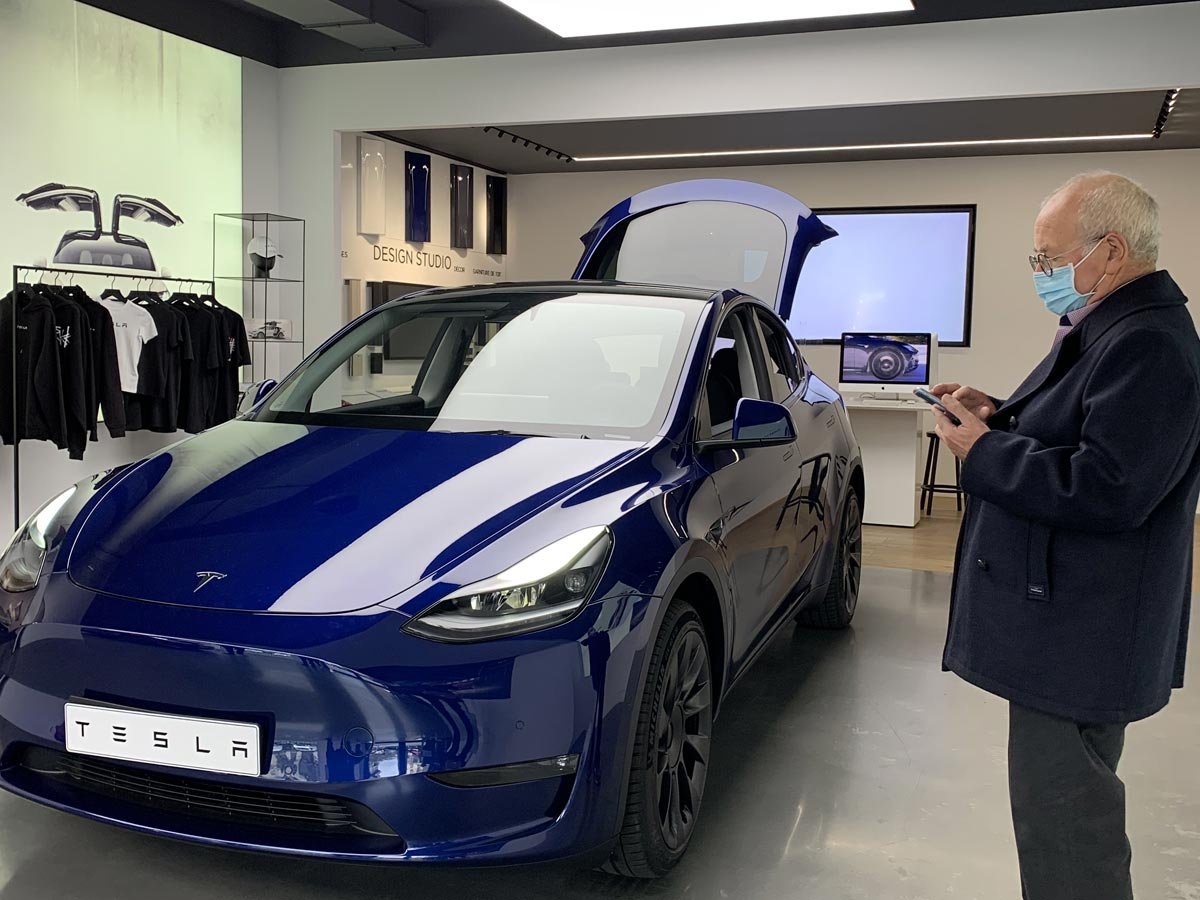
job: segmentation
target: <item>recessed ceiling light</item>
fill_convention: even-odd
[[[597,3],[586,0],[500,0],[505,4],[562,37],[573,37],[712,27],[894,12],[913,12],[913,0],[733,0],[603,0]]]
[[[1139,140],[1152,140],[1155,135],[1148,133],[994,139],[841,145],[735,150],[706,151],[574,157],[578,163],[670,160],[677,159],[825,153],[920,149],[926,149],[1012,145],[1026,145]]]

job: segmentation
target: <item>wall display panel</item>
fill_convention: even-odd
[[[360,234],[377,235],[386,232],[385,211],[386,158],[384,141],[359,137],[359,172],[358,209],[359,215],[358,230]]]
[[[410,242],[421,243],[431,241],[431,178],[432,164],[430,155],[406,150],[405,155],[405,239]]]
[[[938,206],[829,209],[814,210],[820,218],[839,234],[813,251],[806,260],[800,276],[794,309],[788,326],[800,341],[836,343],[847,332],[931,332],[938,335],[940,346],[970,346],[970,334],[974,246],[975,206]]]
[[[486,179],[487,209],[487,234],[486,253],[496,255],[507,254],[507,236],[508,232],[507,215],[507,195],[508,179],[501,177],[488,175]]]
[[[451,247],[468,250],[473,247],[474,223],[473,169],[469,166],[461,165],[451,165],[450,187],[451,209]]]
[[[482,233],[476,250],[451,246],[451,208],[449,193],[433,194],[436,201],[427,214],[428,240],[409,241],[408,227],[414,220],[408,205],[408,184],[415,184],[419,198],[426,195],[429,183],[445,185],[450,181],[453,160],[439,155],[417,151],[397,141],[384,140],[384,233],[366,236],[358,232],[359,170],[361,163],[358,139],[364,135],[347,131],[341,135],[341,221],[342,225],[341,270],[343,280],[452,287],[506,280],[507,255],[485,254]],[[472,222],[484,223],[488,214],[485,191],[474,192]],[[483,181],[487,170],[477,170],[471,179]]]

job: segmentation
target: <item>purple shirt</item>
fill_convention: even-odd
[[[1052,347],[1056,347],[1063,339],[1068,334],[1076,327],[1093,311],[1104,301],[1086,305],[1063,316],[1060,320],[1060,325],[1053,340]]]

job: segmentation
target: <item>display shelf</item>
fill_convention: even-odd
[[[213,280],[222,286],[220,300],[237,309],[238,300],[248,331],[258,331],[265,322],[282,324],[286,339],[247,336],[252,350],[250,363],[242,369],[242,380],[253,383],[268,379],[280,380],[305,357],[305,219],[269,212],[237,212],[213,214]]]
[[[218,213],[217,216],[230,219],[253,222],[284,222],[303,223],[303,219],[281,215],[276,213]]]

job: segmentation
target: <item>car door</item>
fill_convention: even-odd
[[[806,206],[782,191],[756,183],[726,179],[700,179],[663,185],[626,198],[604,214],[582,238],[584,249],[573,277],[737,290],[763,301],[787,321],[791,313],[800,271],[809,250],[837,234]]]
[[[710,537],[724,557],[733,596],[732,654],[734,674],[753,656],[768,617],[784,603],[795,585],[797,568],[796,545],[791,529],[784,525],[789,516],[788,499],[799,471],[796,445],[702,452],[700,462],[709,472],[720,503],[721,517]],[[718,439],[729,435],[738,399],[771,399],[770,388],[766,381],[752,303],[741,303],[723,316],[711,356],[697,422],[698,440]]]
[[[792,604],[809,586],[814,567],[829,537],[832,475],[840,432],[835,414],[824,394],[813,391],[808,371],[785,324],[771,312],[756,305],[754,314],[771,399],[789,409],[796,431],[795,468],[784,505],[780,528],[792,541],[793,570],[791,576],[795,591],[786,603],[764,613],[764,630],[769,632],[778,619],[790,613]]]

